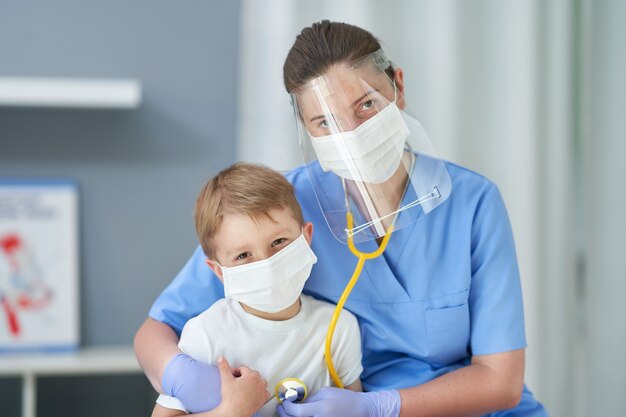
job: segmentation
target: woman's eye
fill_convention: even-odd
[[[240,254],[235,258],[236,261],[243,260],[247,258],[251,255],[249,252],[245,252]]]
[[[368,118],[372,116],[372,113],[375,109],[375,100],[370,99],[362,103],[361,104],[359,110],[357,111],[357,115],[362,118]]]
[[[324,119],[319,123],[318,127],[321,128],[328,128],[329,126],[328,121],[325,119]]]
[[[285,238],[280,238],[273,241],[271,246],[274,247],[283,243],[288,239]]]

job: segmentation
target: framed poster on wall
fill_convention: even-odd
[[[69,180],[0,180],[0,353],[15,352],[71,350],[77,348],[79,343],[79,294],[78,189],[76,184]]]

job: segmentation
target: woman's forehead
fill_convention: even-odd
[[[383,71],[375,73],[355,70],[347,70],[331,67],[327,73],[310,82],[299,92],[295,96],[302,117],[306,120],[312,115],[324,114],[329,111],[334,112],[344,109],[350,109],[369,94],[377,91],[381,91],[389,86],[389,79]]]

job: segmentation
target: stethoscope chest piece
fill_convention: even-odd
[[[275,395],[278,400],[280,404],[285,401],[296,403],[302,402],[306,399],[308,391],[306,386],[303,381],[295,378],[286,378],[279,382],[276,387]]]

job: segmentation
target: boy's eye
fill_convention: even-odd
[[[273,241],[271,246],[274,247],[283,243],[288,239],[285,238],[280,238]]]
[[[248,252],[246,252],[239,254],[235,259],[236,261],[243,260],[247,258],[252,255]]]

